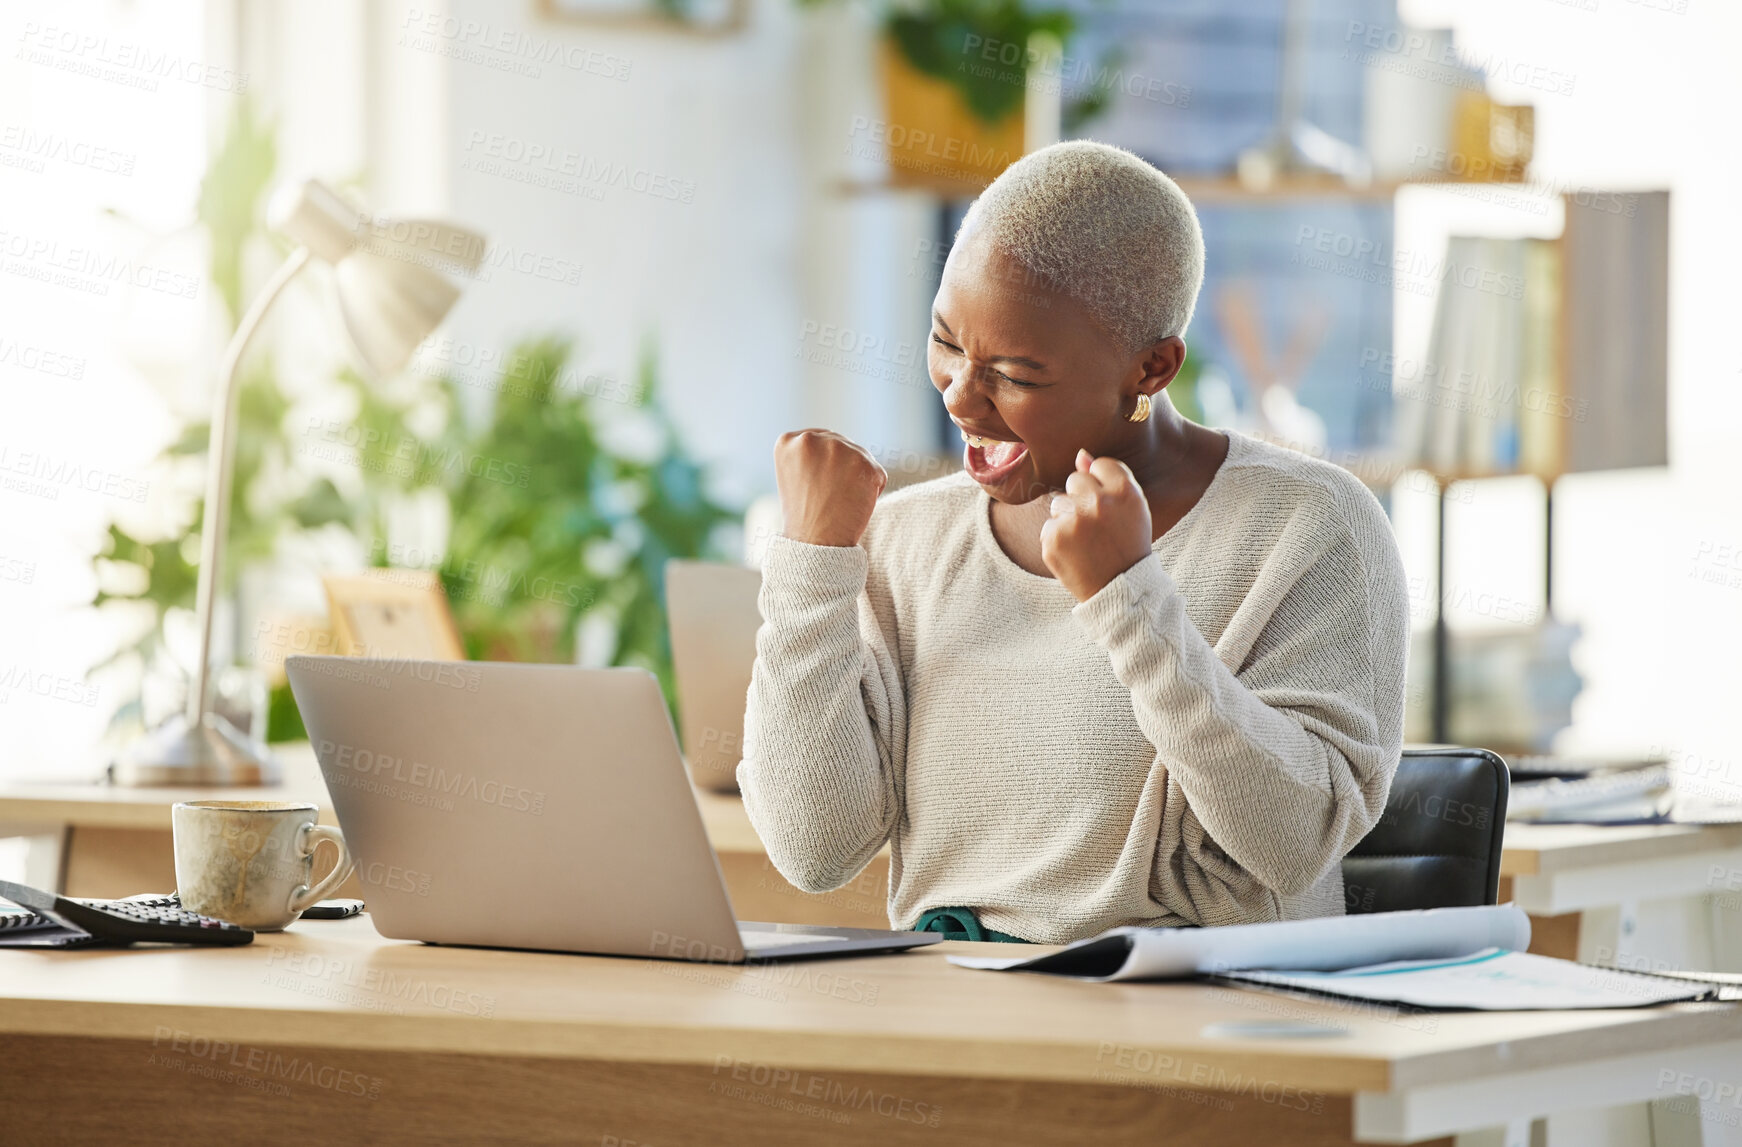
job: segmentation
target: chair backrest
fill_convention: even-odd
[[[1437,747],[1404,749],[1381,820],[1343,860],[1347,910],[1350,914],[1496,904],[1510,774],[1503,759],[1486,749]]]

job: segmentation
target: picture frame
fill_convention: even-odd
[[[432,570],[375,569],[353,574],[322,576],[329,606],[335,650],[340,655],[452,661],[466,660],[464,646],[439,575]]]
[[[704,36],[723,36],[739,32],[747,24],[749,0],[538,0],[538,12],[545,20],[629,29],[672,31]]]

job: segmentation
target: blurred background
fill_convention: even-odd
[[[352,360],[324,264],[288,288],[243,364],[228,568],[214,627],[220,709],[272,741],[301,735],[281,670],[285,654],[338,648],[324,578],[382,566],[441,583],[467,657],[645,665],[672,685],[660,579],[667,558],[744,559],[746,513],[772,490],[771,443],[783,429],[828,425],[869,446],[901,485],[954,470],[959,449],[923,368],[928,306],[956,224],[977,190],[1025,150],[1065,137],[1127,146],[1177,178],[1199,207],[1209,256],[1186,372],[1168,393],[1188,417],[1261,435],[1350,467],[1388,506],[1408,568],[1414,625],[1408,734],[1521,752],[1659,758],[1706,796],[1742,796],[1742,508],[1736,465],[1742,362],[1735,338],[1741,11],[1713,0],[915,0],[884,3],[837,0],[214,0],[176,2],[11,3],[0,20],[0,777],[88,777],[184,699],[198,644],[192,609],[212,395],[223,345],[293,244],[266,225],[272,193],[315,177],[369,213],[456,221],[486,237],[445,324],[390,378],[367,377]]]

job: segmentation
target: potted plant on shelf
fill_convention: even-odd
[[[884,94],[885,120],[872,128],[870,141],[886,147],[892,184],[974,195],[1023,153],[1058,137],[1061,89],[1055,65],[1076,21],[1065,5],[1022,0],[881,0],[880,67]],[[1078,114],[1098,105],[1103,93],[1092,92],[1073,107]],[[803,6],[818,7],[834,0],[798,0]]]

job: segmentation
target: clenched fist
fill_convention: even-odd
[[[870,452],[845,437],[828,430],[809,429],[781,434],[774,449],[778,491],[784,518],[784,536],[810,544],[845,547],[857,545],[868,526],[875,503],[889,477]]]
[[[1041,557],[1054,576],[1081,602],[1093,596],[1117,576],[1151,554],[1152,520],[1145,494],[1126,464],[1111,457],[1095,458],[1081,449],[1076,458],[1076,470],[1067,480],[1064,493],[1052,494],[1049,520],[1041,527]]]

